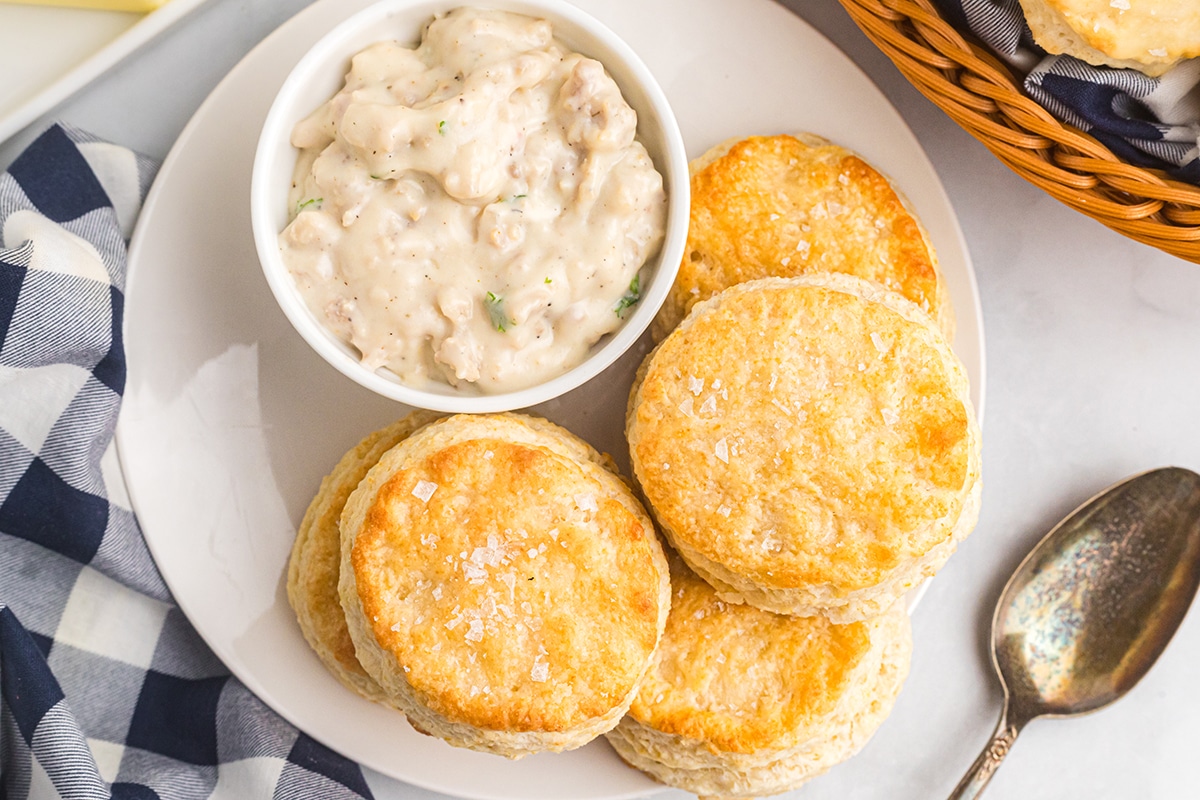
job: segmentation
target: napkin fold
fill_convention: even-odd
[[[1049,55],[1034,42],[1018,0],[935,0],[948,20],[963,31],[969,31],[1023,75],[1027,94],[1061,121],[1089,133],[1129,164],[1166,171],[1177,179],[1200,185],[1200,58],[1182,62],[1157,79],[1133,70],[1094,66],[1070,56]]]
[[[0,177],[0,799],[51,798],[317,798],[332,800],[372,797],[360,768],[287,724],[233,678],[198,637],[172,599],[149,554],[128,501],[112,441],[126,375],[122,338],[126,241],[156,166],[150,160],[67,127],[51,126]]]

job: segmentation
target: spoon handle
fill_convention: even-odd
[[[1007,707],[1002,714],[994,734],[947,800],[974,800],[980,796],[1005,757],[1023,726],[1008,722]]]

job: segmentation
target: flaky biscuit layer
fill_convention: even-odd
[[[342,457],[322,483],[300,524],[289,561],[287,581],[288,599],[296,614],[303,635],[330,672],[349,688],[376,702],[387,702],[386,694],[362,668],[356,657],[338,595],[338,581],[341,559],[339,520],[347,498],[383,454],[416,430],[439,417],[436,413],[417,410],[398,421],[367,436]]]

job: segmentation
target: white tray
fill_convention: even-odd
[[[197,7],[206,0],[172,0],[155,11],[143,14],[60,7],[0,3],[0,143],[44,114],[156,35]]]

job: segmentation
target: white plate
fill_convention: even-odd
[[[0,142],[6,139],[61,102],[154,36],[201,4],[204,0],[172,0],[153,12],[143,14],[74,8],[0,3],[0,75],[5,77],[0,83]]]
[[[434,790],[474,798],[610,798],[639,796],[660,787],[622,764],[602,740],[572,753],[539,755],[516,762],[453,748],[412,731],[400,715],[357,698],[328,675],[303,640],[284,595],[284,568],[297,523],[323,475],[358,438],[404,413],[402,408],[366,391],[334,371],[302,342],[274,303],[258,267],[249,226],[248,195],[252,157],[258,130],[277,87],[300,54],[322,33],[370,0],[321,0],[284,25],[242,61],[203,104],[170,153],[147,203],[131,250],[126,323],[129,380],[117,440],[135,509],[159,567],[184,612],[220,658],[262,699],[317,740],[383,773]],[[958,315],[957,349],[972,380],[975,405],[982,411],[984,377],[981,320],[973,273],[953,210],[920,146],[886,99],[844,55],[802,21],[769,0],[580,0],[580,5],[623,36],[646,61],[673,102],[691,157],[731,136],[798,130],[814,131],[858,151],[889,173],[909,197],[932,235]],[[537,410],[627,462],[621,422],[628,386],[644,345],[582,388]]]

